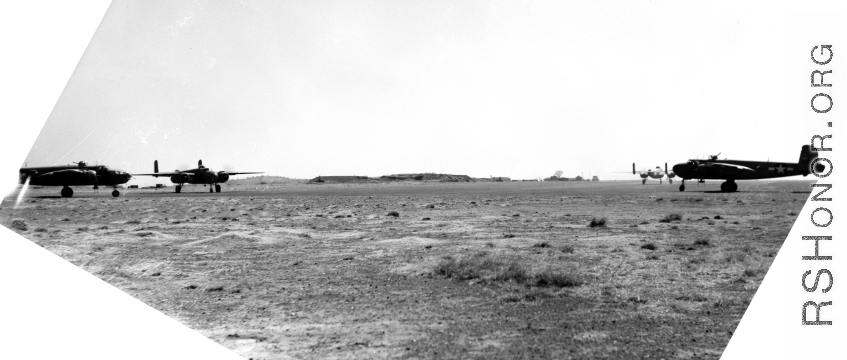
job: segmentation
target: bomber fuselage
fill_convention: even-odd
[[[799,175],[804,175],[803,170],[795,163],[750,161],[740,160],[715,160],[709,159],[705,160],[693,159],[685,163],[681,163],[674,166],[673,170],[675,174],[685,179],[724,179],[743,180],[775,178]],[[808,174],[807,170],[804,174]]]
[[[19,182],[22,184],[29,180],[29,185],[46,186],[114,186],[126,183],[130,180],[131,175],[125,172],[117,170],[111,170],[107,167],[102,165],[91,166],[83,165],[64,165],[62,166],[34,167],[25,167],[20,169],[19,176]]]

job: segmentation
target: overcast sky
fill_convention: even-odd
[[[567,176],[598,175],[603,179],[639,179],[616,171],[629,171],[634,161],[642,169],[722,152],[722,157],[756,160],[797,161],[800,147],[811,138],[810,124],[797,118],[798,108],[808,109],[808,98],[798,98],[785,89],[797,82],[807,91],[809,69],[790,65],[808,59],[808,45],[786,42],[782,18],[766,8],[743,3],[735,7],[657,2],[373,1],[301,1],[183,2],[146,0],[113,2],[28,156],[27,166],[45,166],[83,160],[137,173],[150,171],[156,158],[162,171],[194,166],[199,158],[215,170],[258,171],[295,178],[311,178],[320,175],[383,175],[396,173],[429,172],[520,178],[546,177],[561,169]]]

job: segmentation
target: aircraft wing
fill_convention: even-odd
[[[171,176],[175,175],[184,174],[184,172],[159,172],[161,173],[157,173],[137,174],[130,174],[133,176],[156,176],[154,177],[163,176]]]
[[[265,172],[227,172],[228,175],[233,175],[250,174],[262,174]]]

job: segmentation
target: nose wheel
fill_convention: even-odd
[[[221,191],[221,186],[217,184],[214,187],[215,192],[220,193]]]
[[[643,179],[642,181],[642,185],[645,185],[646,183],[646,179]]]
[[[682,183],[679,187],[679,191],[685,191],[684,179],[683,181],[682,179]]]
[[[181,185],[177,185],[175,188],[175,193],[181,193],[181,189],[182,187]]]
[[[119,191],[115,189],[115,190],[112,191],[111,195],[114,197],[118,197],[120,195]]]

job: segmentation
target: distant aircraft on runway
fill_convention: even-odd
[[[672,184],[673,180],[671,179],[675,177],[674,172],[667,172],[667,163],[665,163],[665,169],[663,172],[660,167],[656,165],[655,169],[651,169],[640,171],[636,171],[635,163],[633,163],[632,168],[632,174],[638,174],[642,179],[642,184],[646,184],[648,178],[658,179],[661,185],[662,179],[666,176],[668,177],[668,181]]]
[[[135,176],[152,176],[156,177],[163,176],[169,176],[172,183],[177,184],[175,188],[175,193],[180,193],[184,184],[201,184],[210,186],[209,192],[221,192],[221,187],[219,184],[227,181],[230,176],[245,174],[260,174],[264,172],[230,172],[222,171],[216,172],[211,169],[207,168],[202,165],[202,160],[198,160],[198,168],[183,171],[177,170],[173,172],[158,172],[158,161],[154,159],[154,173],[144,174],[132,174]]]
[[[99,165],[89,166],[83,161],[70,165],[39,167],[24,167],[20,169],[20,183],[24,184],[24,188],[29,185],[42,186],[64,186],[60,192],[62,197],[72,197],[73,193],[71,186],[92,186],[97,189],[101,186],[111,186],[115,189],[111,193],[113,197],[118,197],[120,194],[116,187],[127,182],[133,177],[125,172],[117,170],[112,170],[104,165]]]
[[[707,179],[727,180],[720,185],[722,192],[733,192],[737,190],[736,180],[748,180],[774,178],[801,175],[806,176],[812,172],[811,165],[818,156],[817,151],[812,151],[810,145],[804,145],[801,149],[800,157],[797,163],[789,163],[735,160],[718,160],[718,155],[712,155],[706,160],[692,159],[685,163],[673,165],[673,171],[683,179],[679,188],[680,192],[685,190],[684,180],[698,179],[702,184]],[[820,163],[816,163],[814,171],[819,173],[824,171],[826,167]]]

